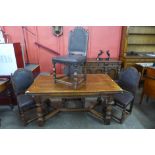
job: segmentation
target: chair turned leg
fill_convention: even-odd
[[[20,112],[21,118],[24,124],[25,127],[27,124],[27,122],[25,118],[24,112]]]
[[[130,107],[128,111],[130,114],[132,112],[134,100],[130,103]]]
[[[100,95],[97,99],[97,103],[100,105],[102,103],[102,99]]]
[[[24,124],[25,127],[27,124],[27,120],[26,122],[25,116],[23,110],[21,110],[21,108],[19,106],[18,104],[18,109],[21,119]]]
[[[125,118],[126,114],[126,109],[127,108],[123,109],[121,119],[120,120],[121,125],[122,124]]]

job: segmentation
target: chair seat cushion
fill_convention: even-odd
[[[131,92],[125,91],[122,92],[124,93],[118,93],[114,95],[114,101],[115,101],[122,105],[123,106],[127,106],[134,98],[134,97]]]
[[[81,64],[85,62],[86,61],[86,57],[85,56],[77,55],[66,55],[68,56],[63,56],[55,57],[51,60],[55,63],[59,63],[70,64]]]
[[[24,111],[35,107],[35,102],[33,98],[29,95],[23,95],[25,94],[21,95],[18,95],[17,98],[18,104],[21,110],[25,110]]]

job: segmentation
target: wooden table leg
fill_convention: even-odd
[[[41,97],[39,96],[35,96],[36,108],[37,115],[38,119],[37,117],[38,126],[43,126],[44,122],[43,113],[41,102]]]
[[[104,105],[105,103],[104,108],[105,108],[104,111],[106,113],[103,113],[104,119],[104,124],[106,125],[110,125],[112,116],[111,117],[112,111],[112,104],[114,104],[112,97],[107,97],[106,99],[105,97]]]

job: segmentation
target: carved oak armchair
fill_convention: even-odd
[[[68,55],[64,56],[55,57],[52,59],[53,65],[53,76],[55,83],[59,83],[71,86],[75,89],[81,84],[86,81],[86,73],[85,69],[84,72],[82,69],[85,64],[86,60],[87,49],[88,41],[88,33],[84,28],[80,27],[76,27],[73,31],[70,32],[69,37],[68,51]],[[64,72],[64,76],[61,76],[57,77],[56,72],[56,64],[58,63],[63,64],[65,65]]]

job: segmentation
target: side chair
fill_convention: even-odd
[[[133,105],[137,89],[138,89],[140,78],[140,74],[137,70],[137,69],[133,67],[130,67],[126,69],[121,71],[119,75],[118,84],[124,91],[122,92],[124,93],[118,93],[114,95],[114,102],[115,102],[114,106],[118,106],[121,111],[121,117],[119,118],[113,114],[112,118],[121,123],[123,123],[124,120],[126,116],[132,112]]]
[[[69,36],[68,50],[68,54],[65,56],[61,56],[55,57],[52,59],[53,67],[53,74],[54,82],[56,83],[60,83],[65,85],[70,86],[75,89],[77,89],[80,85],[86,81],[86,72],[85,70],[83,71],[84,66],[86,62],[86,58],[88,42],[88,32],[82,27],[76,27],[74,30],[70,31]],[[56,65],[57,63],[64,64],[65,66],[64,71],[64,75],[58,77],[56,74]]]
[[[35,102],[32,96],[28,95],[25,95],[25,92],[28,87],[32,84],[34,80],[32,72],[28,70],[21,68],[22,69],[17,69],[11,76],[11,80],[14,91],[15,94],[17,98],[17,102],[19,113],[24,123],[24,125],[26,125],[37,118],[36,114],[33,115],[36,115],[29,119],[26,117],[26,113],[27,113],[31,110],[36,108],[35,103]]]

